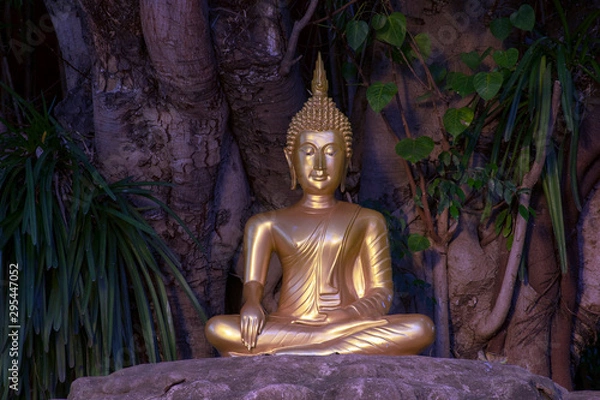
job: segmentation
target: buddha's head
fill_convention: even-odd
[[[319,54],[314,73],[312,84],[312,96],[292,119],[287,134],[287,142],[284,151],[290,170],[293,190],[299,182],[305,192],[315,190],[317,194],[323,192],[332,193],[339,187],[343,192],[346,172],[352,155],[352,132],[348,118],[336,107],[332,99],[327,96],[328,83],[322,60]]]

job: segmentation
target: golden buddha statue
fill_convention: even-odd
[[[244,238],[244,304],[239,315],[222,315],[211,318],[205,328],[207,339],[224,356],[236,356],[270,354],[301,355],[318,355],[358,353],[363,354],[396,355],[418,354],[434,341],[434,325],[427,316],[416,314],[386,315],[391,305],[393,290],[390,254],[386,221],[379,212],[335,199],[335,191],[339,186],[344,191],[344,181],[351,154],[352,133],[348,119],[327,96],[327,81],[322,61],[319,54],[312,84],[313,95],[290,123],[285,151],[291,174],[292,190],[298,182],[304,192],[301,200],[290,207],[255,215],[247,222]],[[274,251],[281,261],[283,276],[277,311],[267,316],[261,304],[270,258]]]

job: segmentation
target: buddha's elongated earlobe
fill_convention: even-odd
[[[295,190],[297,185],[297,180],[294,165],[293,167],[292,155],[286,150],[284,150],[285,157],[287,161],[289,168],[290,172],[291,184],[291,190]]]

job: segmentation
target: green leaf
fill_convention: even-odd
[[[502,230],[502,234],[505,238],[510,236],[512,232],[512,214],[508,213],[510,214],[507,214],[504,226]]]
[[[443,81],[443,80],[446,76],[448,73],[447,69],[442,65],[438,63],[431,63],[433,64],[429,65],[429,70],[436,84],[438,84]]]
[[[503,210],[497,215],[494,225],[495,227],[495,234],[499,234],[504,226],[510,211],[508,208]]]
[[[535,13],[532,7],[527,4],[522,4],[519,9],[510,15],[510,22],[516,27],[523,30],[527,31],[531,31],[535,24]]]
[[[459,217],[459,209],[455,204],[451,204],[449,208],[449,212],[451,217],[454,219],[458,219]]]
[[[472,122],[474,117],[474,113],[473,110],[467,107],[464,107],[459,109],[453,108],[448,109],[444,115],[443,119],[443,123],[445,128],[452,136],[456,137],[466,130]]]
[[[388,16],[385,24],[382,28],[377,30],[377,38],[382,41],[390,44],[397,47],[401,47],[404,42],[405,37],[406,33],[406,18],[401,12],[395,12]]]
[[[414,38],[414,40],[420,53],[424,60],[427,60],[431,54],[431,40],[428,34],[426,33],[418,33]]]
[[[493,58],[496,63],[499,67],[506,68],[511,68],[515,66],[518,60],[519,55],[519,51],[515,48],[510,48],[506,51],[498,50],[493,54]]]
[[[425,237],[419,234],[413,233],[415,234],[410,234],[407,241],[408,247],[412,252],[417,252],[425,250],[429,248],[431,244],[429,240]]]
[[[415,163],[428,157],[434,148],[434,142],[429,136],[422,136],[415,139],[407,138],[402,140],[396,144],[395,149],[397,154],[410,162]]]
[[[497,39],[502,40],[506,39],[510,34],[512,30],[513,26],[509,18],[502,18],[496,19],[491,22],[490,27],[491,32]]]
[[[467,75],[463,73],[459,72],[449,72],[447,78],[449,89],[453,90],[457,93],[464,98],[465,97],[475,92],[475,89],[473,83],[473,76]]]
[[[480,56],[476,51],[471,51],[473,52],[465,53],[461,53],[460,55],[460,59],[472,70],[476,70],[480,65],[482,60]]]
[[[369,28],[368,24],[364,21],[356,20],[352,20],[347,24],[346,29],[346,36],[349,46],[356,52],[362,45],[365,42],[369,32]]]
[[[528,208],[521,204],[519,204],[518,209],[518,211],[522,218],[526,221],[528,221],[530,216],[530,214]]]
[[[381,112],[390,102],[397,92],[398,91],[397,86],[393,83],[374,82],[368,89],[366,93],[367,99],[372,109],[377,113]]]
[[[376,30],[381,30],[385,25],[387,21],[387,16],[384,14],[374,14],[372,18],[371,23],[372,27]]]
[[[502,73],[495,71],[497,72],[481,72],[477,74],[473,77],[473,84],[478,94],[485,100],[490,100],[497,94],[501,87],[503,82],[503,77]]]

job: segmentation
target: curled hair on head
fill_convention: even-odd
[[[336,106],[332,99],[327,96],[327,90],[328,84],[323,64],[320,53],[319,53],[314,73],[314,77],[312,83],[312,97],[305,103],[303,107],[292,119],[287,132],[286,146],[285,151],[291,155],[295,146],[296,139],[300,132],[305,131],[314,131],[318,132],[327,131],[332,131],[342,136],[345,144],[345,149],[346,157],[349,161],[352,155],[352,138],[353,136],[349,120]]]

